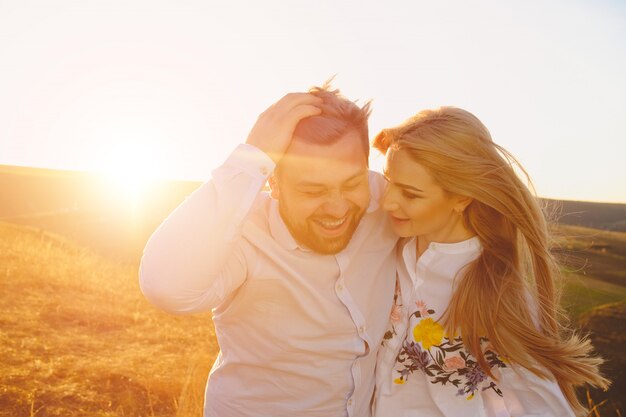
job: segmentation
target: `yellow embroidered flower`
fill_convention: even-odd
[[[405,382],[405,380],[401,378],[396,378],[395,380],[394,378],[394,383],[397,384],[404,384]]]
[[[474,398],[474,394],[473,393],[466,398],[468,400],[472,400]]]
[[[427,318],[420,321],[413,329],[413,335],[416,342],[421,342],[423,349],[430,349],[434,345],[439,345],[443,339],[444,330],[442,326],[431,318]]]

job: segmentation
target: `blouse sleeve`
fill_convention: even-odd
[[[500,368],[495,372],[500,374],[498,385],[502,392],[504,401],[511,417],[575,417],[573,410],[564,396],[557,382],[553,379],[544,379],[521,367],[509,365],[505,368]]]

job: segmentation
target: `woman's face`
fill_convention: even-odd
[[[468,234],[463,224],[461,213],[465,205],[463,201],[467,199],[446,191],[436,184],[428,170],[411,158],[406,150],[390,150],[388,150],[384,172],[389,184],[383,201],[383,207],[388,213],[392,221],[392,226],[395,232],[401,237],[408,237],[417,236],[425,238],[429,242],[451,243],[464,240]]]

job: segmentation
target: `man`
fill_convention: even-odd
[[[370,416],[376,354],[387,326],[395,283],[395,237],[378,205],[384,186],[381,177],[368,171],[368,104],[361,108],[325,86],[306,93],[288,94],[260,115],[245,144],[238,147],[221,167],[213,171],[212,180],[203,185],[166,219],[145,247],[140,274],[141,287],[146,297],[158,306],[176,314],[212,310],[220,352],[208,380],[205,402],[205,417],[252,416]],[[262,190],[268,179],[271,191],[269,195]]]

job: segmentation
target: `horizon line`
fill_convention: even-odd
[[[0,162],[0,174],[7,173],[30,174],[35,174],[31,171],[44,171],[53,175],[57,175],[61,176],[68,175],[83,175],[99,177],[108,175],[102,171],[92,170],[94,171],[86,170],[61,168],[47,167],[39,167],[23,165],[5,164]],[[536,197],[543,200],[566,201],[571,202],[590,203],[605,204],[626,205],[626,200],[621,201],[603,200],[604,201],[596,200],[572,199],[568,198],[548,197],[536,195]],[[157,176],[151,175],[148,177],[156,182],[163,181],[197,183],[205,183],[208,179],[187,178],[170,176]]]

